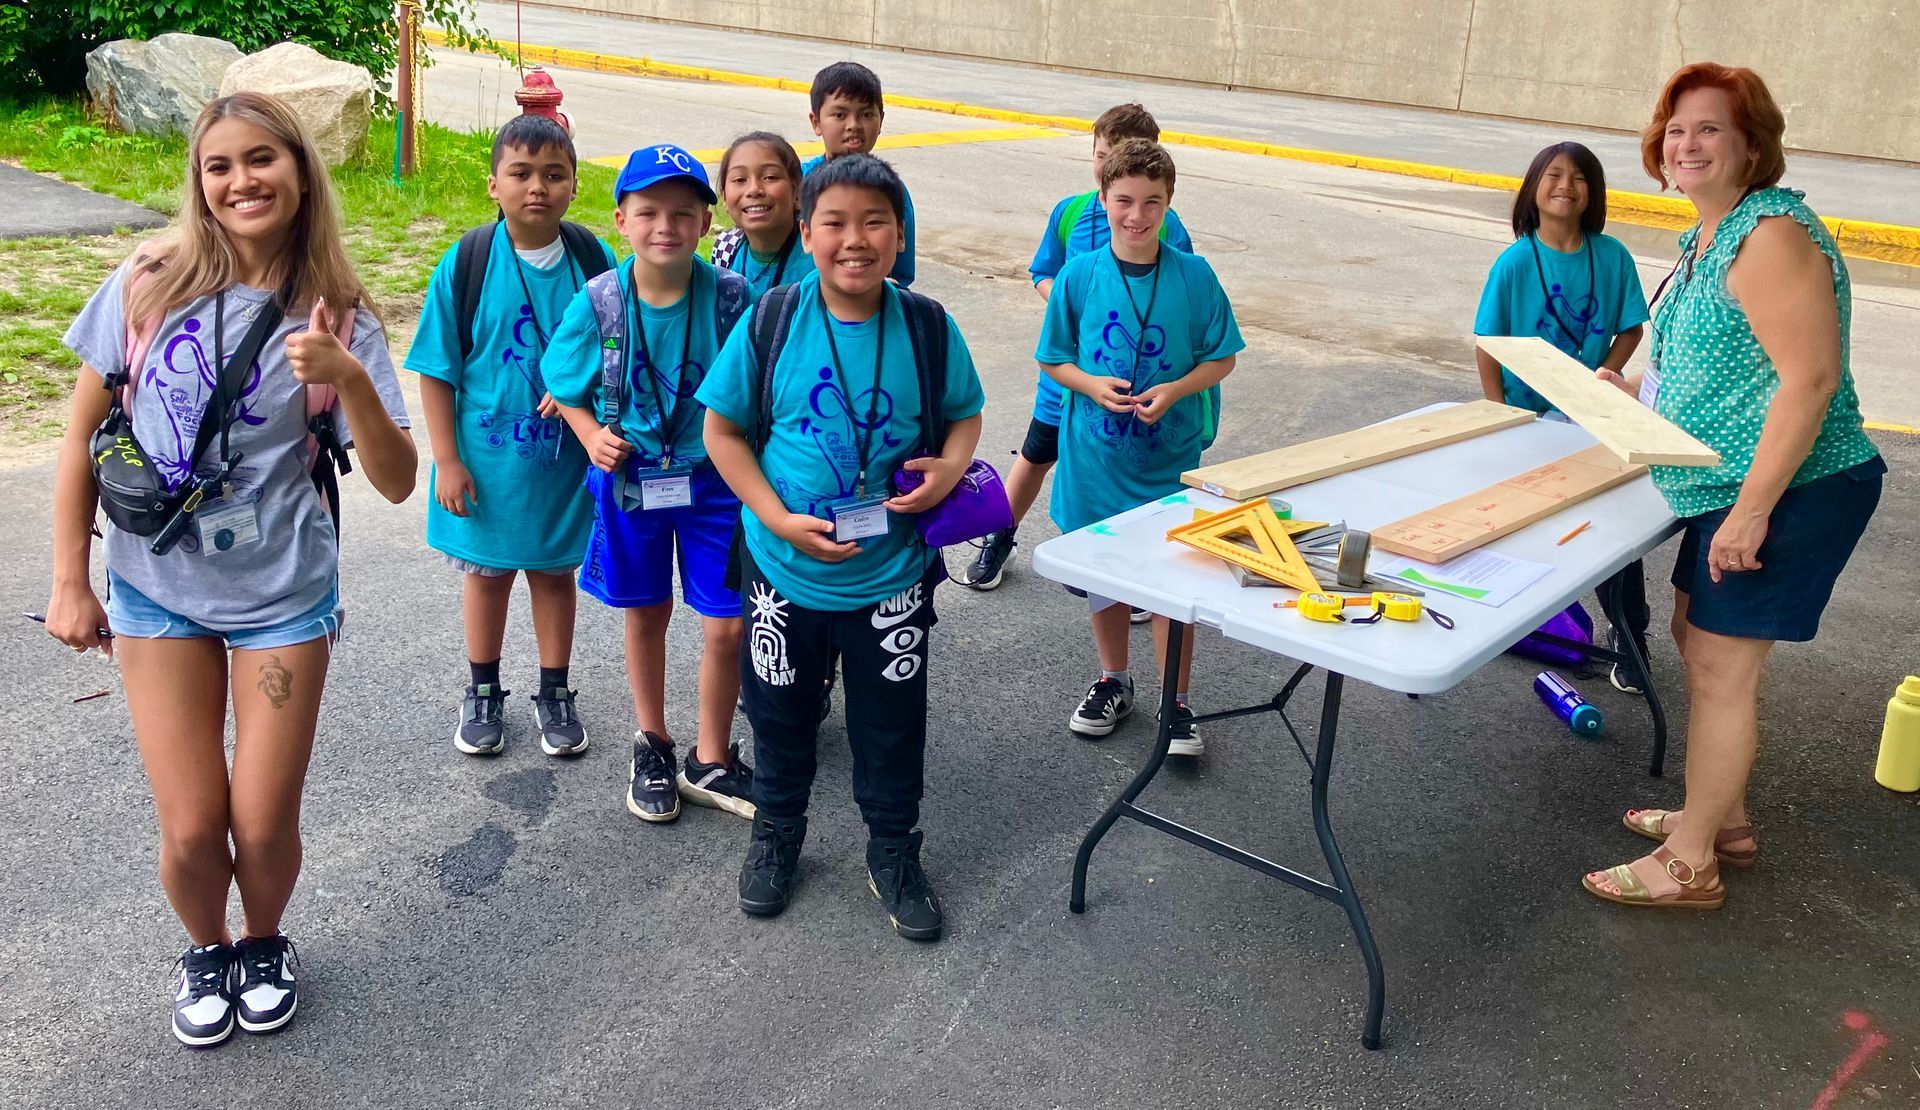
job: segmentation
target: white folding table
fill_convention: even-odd
[[[1168,756],[1175,689],[1163,682],[1158,738],[1145,766],[1086,834],[1075,857],[1070,909],[1084,913],[1086,872],[1094,847],[1122,815],[1344,907],[1369,973],[1369,1000],[1361,1041],[1369,1049],[1379,1048],[1385,980],[1379,954],[1329,821],[1326,801],[1344,679],[1351,678],[1412,696],[1446,691],[1673,534],[1679,525],[1649,479],[1643,476],[1487,545],[1488,550],[1553,566],[1551,572],[1500,607],[1488,607],[1428,589],[1425,600],[1455,622],[1450,630],[1425,617],[1416,623],[1385,621],[1363,627],[1314,622],[1274,604],[1298,595],[1284,588],[1241,587],[1224,561],[1164,537],[1170,528],[1190,522],[1196,509],[1228,509],[1234,502],[1195,490],[1178,493],[1040,544],[1032,564],[1044,577],[1170,618],[1167,673],[1176,673],[1193,623],[1215,628],[1225,636],[1299,662],[1273,699],[1257,706],[1199,715],[1195,723],[1274,712],[1306,758],[1306,746],[1285,711],[1301,680],[1317,667],[1327,672],[1314,756],[1310,757],[1312,821],[1333,883],[1319,880],[1198,832],[1134,804]],[[1297,519],[1343,522],[1367,530],[1455,499],[1593,445],[1595,438],[1575,425],[1542,420],[1281,491]],[[1656,733],[1651,774],[1662,773],[1667,727],[1649,666],[1633,636],[1621,636],[1624,654],[1575,644],[1593,658],[1638,666]],[[1554,541],[1588,519],[1592,525],[1564,546]],[[1608,614],[1618,628],[1625,624],[1615,592],[1615,611]]]

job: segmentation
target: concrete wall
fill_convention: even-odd
[[[1644,124],[1661,81],[1683,62],[1706,58],[1758,68],[1786,110],[1792,148],[1920,162],[1920,0],[1604,0],[1550,5],[1543,0],[542,0],[549,5],[985,58],[1636,130]]]

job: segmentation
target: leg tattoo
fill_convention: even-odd
[[[291,671],[282,664],[277,655],[271,655],[260,669],[257,687],[268,699],[274,709],[278,710],[284,707],[292,693],[293,676]]]

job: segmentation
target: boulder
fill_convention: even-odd
[[[219,91],[222,96],[241,91],[267,92],[285,101],[303,121],[328,165],[340,165],[364,149],[371,122],[373,86],[369,72],[352,64],[327,58],[308,46],[287,41],[239,59],[226,70]]]
[[[188,133],[199,112],[218,94],[225,71],[243,56],[239,48],[219,38],[168,32],[149,41],[117,40],[101,45],[86,55],[87,89],[97,107],[126,131],[142,134]]]

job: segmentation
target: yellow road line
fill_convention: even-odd
[[[1274,158],[1359,169],[1512,192],[1520,185],[1520,178],[1407,161],[1264,143],[1254,140],[1167,131],[1160,136],[1163,142]],[[809,82],[551,46],[525,45],[521,49],[525,62],[608,73],[671,78],[803,93],[810,91]],[[1845,254],[1911,267],[1920,267],[1920,228],[1840,218],[1822,218]],[[1067,131],[1091,132],[1092,121],[1075,117],[1040,114],[935,99],[889,95],[890,106]],[[1608,190],[1609,214],[1626,223],[1677,230],[1692,225],[1693,207],[1678,197]],[[434,46],[450,46],[443,34],[429,29],[423,33]]]
[[[1883,431],[1902,434],[1915,435],[1920,435],[1920,426],[1912,426],[1868,420],[1863,422],[1865,428],[1869,430]]]
[[[904,148],[927,147],[971,143],[1013,141],[1062,137],[1065,133],[1059,129],[1028,126],[911,133],[881,136],[876,145],[877,152]],[[714,148],[689,152],[704,163],[716,163],[725,155],[725,148]],[[823,153],[824,145],[819,141],[795,144],[795,150],[803,159]],[[587,160],[594,164],[618,168],[625,164],[627,156],[604,156]]]

